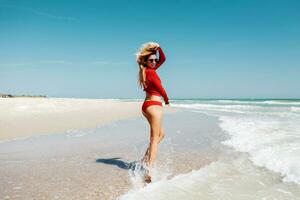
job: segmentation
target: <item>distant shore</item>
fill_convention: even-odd
[[[0,93],[0,98],[8,98],[23,97],[37,97],[46,98],[46,95],[23,95],[25,94],[21,95],[16,95],[8,94]]]

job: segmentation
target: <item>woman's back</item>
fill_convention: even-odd
[[[143,90],[149,94],[152,95],[162,96],[163,97],[166,104],[168,104],[168,97],[166,92],[163,86],[162,85],[161,80],[156,72],[156,69],[146,68],[146,89],[145,86]]]

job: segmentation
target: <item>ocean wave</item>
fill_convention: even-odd
[[[224,109],[232,109],[249,110],[260,110],[264,107],[259,106],[247,105],[223,105],[207,104],[201,103],[187,104],[183,104],[177,103],[172,105],[175,107],[179,107],[192,108],[200,109],[198,108],[207,108]]]
[[[300,119],[298,107],[258,105],[220,104],[203,102],[189,103],[175,102],[172,107],[178,107],[185,108],[192,112],[198,112],[219,117],[220,121],[220,126],[225,132],[229,134],[230,138],[221,143],[227,146],[232,147],[239,156],[228,155],[223,158],[204,167],[186,174],[181,174],[170,179],[161,180],[153,183],[144,188],[134,188],[127,193],[119,197],[119,200],[151,199],[188,199],[192,200],[204,199],[208,200],[219,199],[229,200],[248,199],[266,199],[299,200],[300,192]],[[272,101],[264,101],[272,105]]]
[[[290,111],[298,113],[300,113],[300,107],[292,107],[291,106]]]
[[[300,102],[299,101],[295,102],[281,101],[266,101],[263,103],[270,104],[275,104],[290,105],[300,105]]]
[[[300,100],[293,100],[295,101],[287,100],[273,100],[257,101],[249,101],[243,100],[245,101],[237,100],[217,100],[217,102],[224,103],[230,103],[247,104],[272,104],[277,105],[275,104],[280,105],[300,105]]]
[[[201,199],[210,200],[220,199],[229,200],[235,200],[242,199],[246,200],[261,199],[269,199],[296,200],[298,195],[300,194],[299,189],[296,185],[291,185],[287,186],[280,182],[280,177],[275,175],[269,171],[260,169],[252,165],[251,161],[244,156],[232,157],[213,162],[206,166],[197,170],[194,170],[189,173],[178,175],[169,180],[164,180],[152,183],[143,188],[133,189],[118,198],[118,200],[157,200],[182,199],[197,200]]]
[[[231,137],[230,139],[222,142],[224,144],[232,147],[238,151],[249,153],[251,159],[255,165],[266,167],[266,168],[281,174],[284,182],[292,182],[300,184],[300,131],[299,120],[284,119],[280,118],[276,120],[276,118],[268,118],[264,116],[246,116],[242,117],[224,116],[220,116],[221,124],[220,122],[220,127],[228,133]]]
[[[296,117],[300,117],[300,107],[268,107],[249,105],[226,105],[204,104],[181,104],[175,103],[171,106],[173,107],[184,108],[195,111],[207,111],[207,114],[211,114],[219,116],[221,114],[227,113],[228,114],[236,114],[265,115],[270,116],[289,117],[291,118]]]

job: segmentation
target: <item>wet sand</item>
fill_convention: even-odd
[[[128,191],[134,186],[126,164],[141,158],[148,146],[150,127],[142,115],[121,120],[113,121],[100,127],[77,129],[70,131],[64,131],[46,135],[35,136],[23,139],[8,141],[0,143],[0,168],[1,186],[0,199],[115,199]],[[178,174],[189,172],[194,169],[198,169],[218,159],[220,152],[225,153],[216,142],[225,138],[217,125],[217,119],[203,115],[189,113],[178,110],[175,112],[166,112],[164,116],[164,125],[166,136],[159,146],[159,152],[156,163],[161,174],[154,178],[154,182],[164,176],[170,178]]]

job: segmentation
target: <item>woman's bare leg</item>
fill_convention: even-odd
[[[142,163],[148,162],[149,161],[150,143],[149,145],[142,160],[141,159]],[[165,135],[164,130],[162,125],[161,124],[160,130],[158,144],[159,144],[164,137]],[[150,115],[146,114],[148,113],[143,112],[143,114],[146,118],[148,121],[150,125],[151,128],[151,122]]]
[[[142,163],[148,162],[149,161],[150,143],[149,145],[142,160]],[[161,142],[164,137],[165,136],[163,127],[161,126],[159,138],[158,144]]]
[[[149,154],[148,167],[151,168],[153,167],[153,164],[156,158],[157,152],[158,144],[160,140],[160,137],[159,137],[161,129],[163,111],[161,106],[152,106],[147,109],[147,114],[148,112],[151,117],[150,118],[150,134],[150,139]]]
[[[158,144],[164,136],[164,132],[163,134],[161,134],[162,124],[163,111],[162,107],[157,105],[158,106],[153,105],[155,106],[151,106],[145,111],[148,113],[143,113],[147,119],[150,125],[150,143],[149,147],[146,151],[143,161],[147,159],[146,165],[147,163],[147,172],[145,175],[145,182],[150,183],[152,178],[151,177],[151,173],[154,161],[156,157]]]

